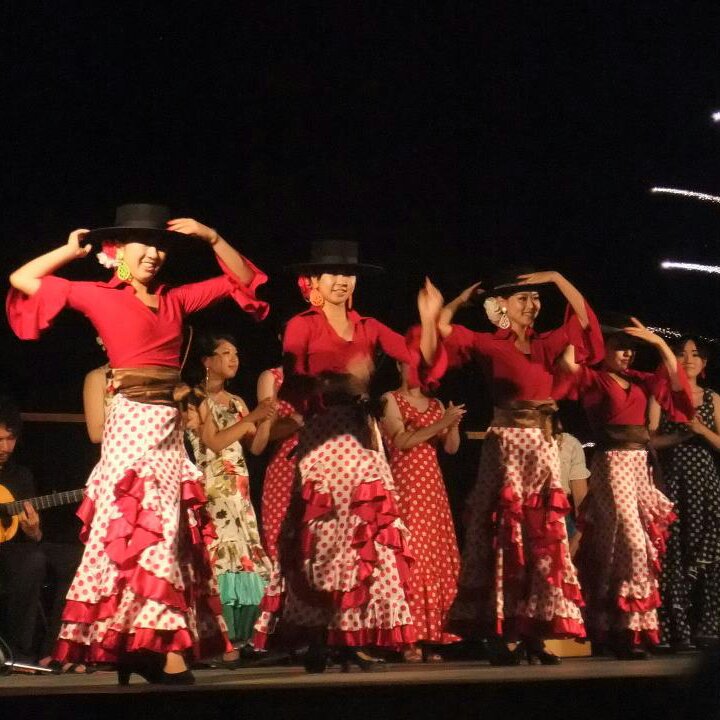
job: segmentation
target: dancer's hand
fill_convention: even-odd
[[[421,320],[435,323],[444,303],[443,296],[437,287],[426,277],[424,286],[419,290],[417,300],[418,308]]]
[[[657,346],[664,344],[664,340],[646,327],[635,317],[629,318],[634,325],[623,328],[623,332],[631,336],[646,342],[649,344]]]
[[[92,248],[91,244],[81,244],[89,230],[85,228],[80,229],[76,229],[69,234],[67,242],[67,247],[71,254],[71,259],[77,259],[84,258],[91,252]]]
[[[459,304],[463,306],[468,304],[472,300],[474,296],[483,294],[486,292],[480,287],[482,282],[476,282],[464,290],[458,295],[457,300]]]
[[[219,239],[219,235],[216,230],[197,221],[191,218],[176,218],[168,221],[167,226],[168,230],[197,237],[213,246]]]
[[[557,271],[540,271],[532,273],[517,275],[518,285],[532,285],[541,284],[556,283],[561,276]]]

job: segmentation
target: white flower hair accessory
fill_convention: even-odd
[[[493,325],[501,329],[508,329],[510,326],[510,321],[507,315],[506,308],[501,305],[496,297],[487,297],[484,302],[483,305],[488,318]]]
[[[111,242],[104,242],[99,253],[95,254],[99,263],[106,268],[110,269],[114,269],[118,267],[119,261],[117,258],[117,254],[118,244]]]

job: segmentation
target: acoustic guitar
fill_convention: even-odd
[[[24,510],[24,503],[29,502],[35,510],[43,510],[79,502],[84,498],[84,488],[69,491],[59,492],[22,500],[15,500],[8,488],[0,484],[0,543],[11,540],[17,532],[19,525],[19,516]]]

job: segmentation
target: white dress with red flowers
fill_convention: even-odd
[[[196,431],[188,431],[196,462],[204,474],[204,487],[208,501],[206,507],[215,527],[217,535],[209,546],[210,557],[219,586],[224,615],[231,640],[244,642],[249,639],[270,574],[271,563],[261,543],[256,515],[250,498],[249,475],[241,443],[237,441],[229,445],[217,454],[203,444]],[[247,410],[244,402],[238,396],[231,396],[231,403],[226,406],[207,398],[209,409],[218,428],[223,430],[241,421]]]

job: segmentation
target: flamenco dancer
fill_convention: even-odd
[[[307,672],[324,672],[329,646],[337,649],[344,670],[353,662],[365,671],[383,669],[383,662],[365,653],[365,646],[400,647],[416,641],[406,590],[410,558],[406,531],[393,498],[392,476],[384,455],[377,427],[363,401],[374,365],[373,358],[376,348],[414,368],[415,379],[421,363],[420,351],[374,318],[364,317],[351,309],[357,275],[380,272],[378,267],[357,262],[357,243],[338,241],[314,242],[312,262],[293,266],[312,308],[290,319],[283,339],[288,375],[284,382],[315,387],[315,393],[299,393],[294,407],[302,407],[305,424],[300,430],[296,457],[298,473],[291,506],[281,534],[279,571],[273,576],[262,605],[264,611],[256,627],[255,646],[263,648],[281,613],[282,633],[312,644],[305,660]],[[438,292],[421,291],[418,301],[423,329],[419,347],[424,358],[435,357],[437,315],[443,302]]]
[[[477,482],[467,502],[466,536],[458,597],[450,613],[449,630],[462,636],[484,639],[491,664],[515,665],[525,656],[529,663],[558,664],[561,659],[545,650],[543,639],[582,637],[586,635],[580,610],[582,599],[575,569],[571,560],[564,517],[571,510],[560,480],[560,463],[557,443],[552,436],[551,418],[557,408],[553,398],[553,364],[570,343],[578,348],[578,358],[593,359],[601,345],[600,331],[593,313],[578,290],[559,273],[551,271],[518,275],[511,273],[495,282],[484,305],[490,321],[499,329],[494,333],[478,333],[450,323],[457,309],[470,300],[480,284],[473,285],[442,310],[439,327],[452,366],[480,360],[488,377],[495,407],[493,419],[484,440]],[[564,324],[551,332],[538,334],[532,330],[541,308],[538,288],[549,283],[555,284],[569,304]],[[512,651],[505,642],[521,641]]]
[[[249,445],[256,432],[256,424],[270,419],[275,412],[275,405],[272,400],[261,403],[251,413],[242,398],[228,391],[224,385],[238,374],[239,361],[236,343],[230,335],[207,334],[197,338],[196,353],[199,358],[197,370],[203,370],[204,384],[198,389],[205,397],[198,409],[198,426],[194,429],[189,422],[186,433],[191,443],[196,464],[204,473],[204,490],[208,500],[206,507],[211,517],[216,534],[209,547],[210,556],[218,583],[223,612],[230,640],[236,648],[242,648],[249,642],[265,588],[270,576],[271,562],[262,546],[255,511],[250,498],[250,478],[242,444]],[[223,655],[221,664],[230,670],[239,666],[240,652],[236,649]]]
[[[445,485],[437,454],[438,445],[449,454],[456,453],[460,445],[459,426],[465,412],[463,405],[455,406],[451,402],[447,408],[436,398],[426,396],[420,387],[410,387],[408,378],[410,369],[408,365],[398,363],[402,385],[396,390],[384,395],[383,431],[389,445],[390,463],[400,514],[410,533],[414,561],[410,577],[410,606],[418,642],[404,651],[405,662],[442,662],[442,656],[433,650],[433,646],[457,642],[459,638],[445,631],[448,613],[456,596],[460,567],[460,556]]]
[[[636,660],[647,657],[642,644],[656,645],[659,639],[657,609],[660,605],[658,578],[668,527],[674,518],[672,502],[654,485],[648,452],[649,434],[646,422],[648,399],[653,396],[670,418],[680,422],[690,420],[694,411],[685,376],[674,355],[664,340],[633,319],[633,325],[623,328],[605,328],[608,335],[604,359],[598,370],[572,362],[572,352],[567,352],[561,363],[574,374],[575,387],[596,436],[596,448],[592,460],[588,495],[580,512],[581,525],[584,529],[576,559],[587,605],[587,625],[594,643],[605,644],[619,659]],[[653,345],[660,354],[663,363],[655,374],[630,369],[637,340]]]
[[[715,459],[720,447],[720,395],[699,382],[704,378],[709,355],[707,347],[697,338],[683,337],[671,346],[687,377],[696,413],[689,423],[674,422],[655,400],[651,400],[649,415],[650,431],[658,430],[651,442],[654,447],[662,450],[660,454],[664,482],[679,519],[671,525],[660,583],[663,605],[659,610],[663,642],[676,652],[697,646],[717,646],[720,642],[720,479]]]
[[[37,339],[65,306],[81,312],[91,321],[107,349],[115,395],[104,426],[100,460],[88,479],[86,497],[77,512],[83,522],[81,536],[86,548],[68,596],[55,655],[58,661],[116,662],[120,684],[127,684],[132,671],[155,683],[186,684],[195,681],[186,663],[186,656],[203,657],[231,651],[206,547],[215,533],[203,510],[205,499],[200,483],[201,475],[184,453],[181,417],[173,392],[178,387],[182,322],[186,315],[223,298],[232,298],[247,312],[262,320],[269,308],[254,297],[257,288],[267,277],[234,249],[214,230],[188,218],[171,220],[164,206],[138,204],[119,206],[114,227],[72,231],[66,244],[33,260],[11,274],[7,310],[11,327],[21,339]],[[170,288],[159,283],[157,277],[172,243],[188,242],[188,235],[196,236],[212,248],[224,274],[206,281]],[[91,252],[90,240],[102,240],[101,262],[116,269],[108,282],[75,282],[55,276],[53,272]]]

